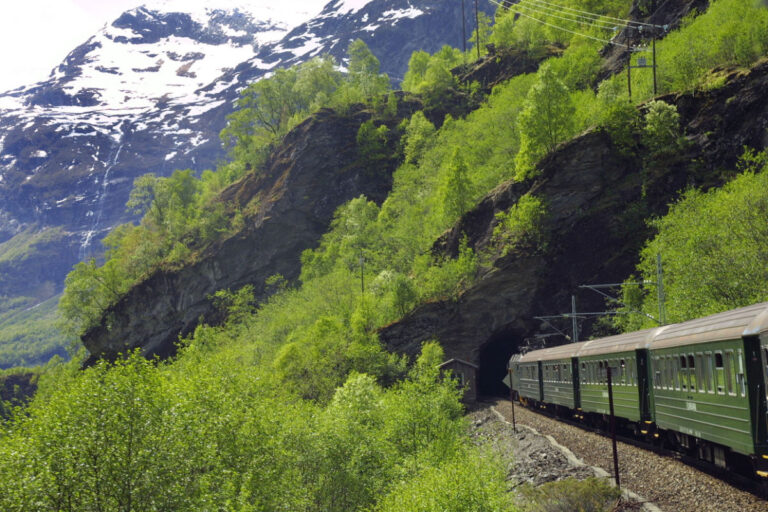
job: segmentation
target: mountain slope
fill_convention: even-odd
[[[461,5],[437,1],[415,2],[407,0],[340,0],[329,2],[307,0],[278,9],[265,2],[256,5],[228,2],[222,6],[173,1],[156,2],[127,12],[72,52],[45,82],[0,94],[0,242],[18,245],[32,234],[51,228],[60,229],[54,257],[44,259],[49,271],[43,277],[20,261],[13,261],[13,275],[0,275],[3,286],[0,309],[9,308],[14,297],[22,297],[26,308],[60,293],[64,277],[75,262],[103,253],[99,241],[115,225],[135,219],[123,209],[135,177],[150,172],[165,176],[177,169],[205,170],[226,156],[217,137],[242,88],[278,68],[291,66],[321,54],[331,54],[340,62],[351,40],[362,38],[382,62],[382,68],[395,82],[403,76],[411,53],[418,48],[432,53],[445,44],[461,43]],[[484,10],[491,12],[491,5],[482,1]]]

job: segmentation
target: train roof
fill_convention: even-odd
[[[768,302],[756,304],[680,323],[576,343],[566,344],[551,348],[532,351],[525,354],[514,354],[508,364],[562,359],[607,354],[644,349],[661,349],[703,343],[739,339],[743,336],[754,336],[768,331]]]
[[[578,357],[599,355],[618,352],[633,351],[639,349],[646,349],[650,347],[656,335],[667,328],[665,326],[638,331],[596,339],[586,342],[583,348],[578,353]]]
[[[539,361],[548,361],[560,359],[568,359],[576,356],[579,351],[587,342],[579,342],[577,343],[570,343],[550,348],[532,351],[522,355],[513,362],[521,363]]]
[[[655,336],[651,349],[661,349],[700,343],[739,339],[744,335],[756,335],[768,330],[768,302],[765,302],[705,317],[667,326],[664,331]]]

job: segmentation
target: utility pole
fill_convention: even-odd
[[[463,51],[466,56],[467,49],[466,46],[467,42],[466,31],[466,23],[465,4],[465,0],[462,0],[461,8],[462,16],[462,35]]]
[[[653,61],[653,82],[654,98],[657,94],[657,70],[656,47],[656,35],[655,32],[652,41],[653,57],[652,55]]]
[[[611,366],[606,367],[607,373],[607,380],[610,416],[610,429],[612,441],[613,460],[616,485],[617,489],[621,490],[619,473],[619,469],[617,448],[616,431],[614,409],[613,393],[612,384],[612,377]]]
[[[579,335],[577,322],[576,299],[575,295],[572,295],[572,342],[575,343],[579,341]]]
[[[515,398],[515,391],[513,387],[513,369],[509,367],[508,372],[510,380],[510,402],[512,410],[512,417],[513,431],[516,435],[517,431],[516,427],[515,410],[515,404],[514,406]]]
[[[663,273],[662,264],[661,253],[657,253],[657,297],[659,312],[659,322],[662,326],[666,324],[665,311],[665,294],[663,284]]]
[[[632,62],[631,63],[632,56],[632,43],[630,37],[630,30],[632,30],[632,27],[628,26],[626,27],[627,39],[626,37],[627,45],[627,80],[628,94],[629,102],[632,102],[631,78],[631,74]]]
[[[478,4],[478,0],[475,0],[475,7],[476,29],[476,33],[477,55],[478,61],[480,58],[480,34],[479,19]]]

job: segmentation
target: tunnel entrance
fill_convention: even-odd
[[[512,329],[507,329],[496,333],[480,348],[478,376],[478,391],[480,395],[507,397],[510,389],[502,381],[507,374],[507,364],[512,354],[518,351],[518,346],[521,340],[520,333]]]

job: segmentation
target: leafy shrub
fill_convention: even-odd
[[[505,256],[514,248],[524,244],[529,244],[541,247],[546,241],[544,222],[546,217],[546,209],[541,199],[529,194],[524,194],[517,203],[504,212],[496,213],[497,224],[494,228],[492,238],[492,245],[501,249],[501,255]]]
[[[527,485],[522,487],[520,492],[527,503],[521,508],[527,512],[608,512],[614,509],[616,502],[621,495],[617,488],[613,487],[604,479],[588,478],[587,480],[581,481],[569,479],[553,482],[549,482],[538,487]]]
[[[574,135],[575,126],[573,120],[575,109],[567,87],[555,74],[549,65],[544,64],[539,71],[537,81],[530,90],[526,99],[526,105],[516,121],[520,135],[520,150],[516,158],[516,179],[521,180],[534,174],[534,167],[539,159],[555,149],[559,143]]]

